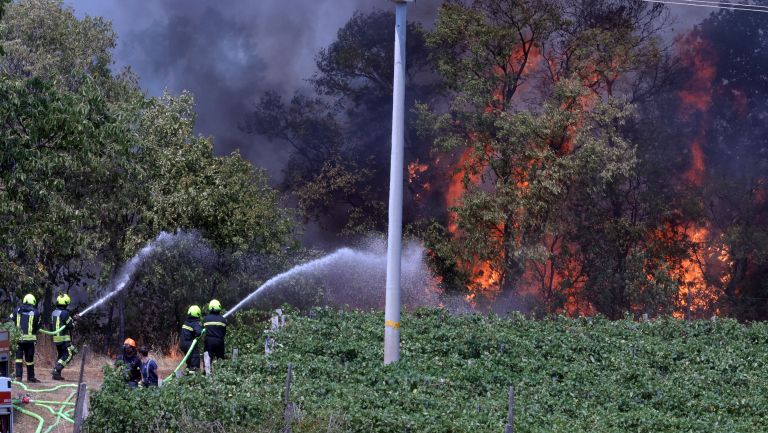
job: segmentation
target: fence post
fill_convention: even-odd
[[[237,362],[239,353],[239,349],[236,347],[234,347],[232,353],[232,360],[233,362]]]
[[[504,433],[514,433],[514,409],[515,401],[514,388],[510,386],[508,393],[508,411],[507,422]]]
[[[81,383],[78,387],[78,390],[75,408],[74,421],[74,428],[73,433],[80,433],[85,419],[88,413],[87,390],[87,386],[85,383]]]
[[[84,419],[87,417],[87,409],[86,405],[87,395],[87,385],[83,383],[84,377],[84,370],[89,347],[84,344],[82,351],[76,399],[74,419],[74,433],[80,433]]]
[[[79,385],[83,383],[84,375],[84,369],[89,347],[86,345],[84,345],[82,351],[81,363],[80,368],[78,384]]]
[[[206,375],[209,376],[211,375],[212,371],[211,358],[209,352],[205,351],[203,355],[204,361],[204,370]]]
[[[292,379],[292,363],[288,363],[288,367],[286,379],[284,399],[285,408],[284,413],[284,418],[285,426],[281,433],[292,433],[292,423],[294,412],[294,407],[290,400],[290,394]]]

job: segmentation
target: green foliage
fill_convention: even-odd
[[[453,316],[442,310],[426,309],[403,316],[401,362],[385,367],[382,362],[383,314],[316,310],[314,318],[290,317],[288,328],[276,335],[277,351],[265,358],[259,314],[245,314],[229,334],[228,348],[235,344],[241,349],[239,362],[225,361],[217,365],[214,378],[191,377],[156,390],[129,390],[112,374],[108,374],[104,386],[92,399],[92,414],[87,423],[91,432],[122,432],[137,431],[178,432],[195,431],[188,427],[219,423],[223,431],[277,431],[281,428],[282,396],[287,364],[293,363],[294,378],[290,400],[297,405],[298,417],[293,432],[401,432],[406,430],[441,433],[448,432],[503,431],[507,410],[507,389],[513,385],[516,396],[516,432],[677,432],[681,431],[760,432],[767,428],[768,382],[762,372],[768,365],[768,356],[762,346],[768,335],[768,326],[760,323],[743,325],[731,320],[683,322],[671,319],[639,323],[628,320],[611,321],[601,318],[531,320],[520,317]]]
[[[244,264],[252,256],[269,263],[271,270],[285,265],[285,253],[294,247],[292,214],[284,208],[278,192],[269,186],[267,176],[238,155],[215,156],[212,140],[194,134],[194,102],[190,93],[146,99],[129,73],[114,75],[110,68],[115,37],[109,23],[100,18],[76,18],[72,9],[55,0],[29,0],[10,4],[0,25],[0,41],[8,53],[0,59],[0,143],[0,284],[6,309],[26,292],[33,292],[41,301],[44,319],[48,317],[53,292],[75,290],[87,298],[102,295],[122,264],[162,231],[184,230],[202,235],[201,245],[211,251],[200,263],[167,251],[161,264],[148,269],[138,287],[144,291],[128,311],[133,317],[118,323],[141,323],[145,314],[155,314],[166,319],[143,331],[147,333],[176,326],[174,305],[163,301],[169,298],[188,300],[175,294],[194,285],[188,293],[204,299],[226,293],[231,303],[263,277]],[[103,321],[95,318],[88,325],[104,324],[107,336],[113,332],[113,303]],[[126,298],[116,298],[118,318],[126,319]],[[178,277],[159,265],[172,266]],[[187,245],[185,252],[194,253],[196,247]]]
[[[116,36],[109,22],[100,17],[85,17],[79,20],[71,7],[65,7],[61,0],[23,0],[12,4],[8,7],[7,15],[0,24],[0,38],[7,54],[0,60],[0,69],[4,74],[16,77],[37,77],[56,82],[59,87],[72,90],[81,86],[84,82],[85,77],[90,77],[103,85],[113,80],[109,68],[112,61],[111,51],[116,45]]]

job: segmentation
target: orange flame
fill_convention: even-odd
[[[459,205],[466,189],[465,184],[466,179],[472,184],[477,184],[481,177],[470,168],[476,164],[475,154],[473,147],[468,147],[462,153],[456,166],[457,168],[451,176],[444,198],[447,208],[453,208]],[[448,232],[455,236],[458,230],[457,220],[457,216],[455,212],[449,210],[449,215]]]
[[[428,170],[429,166],[426,164],[420,163],[418,159],[416,161],[409,163],[407,167],[408,177],[408,182],[411,183],[415,182],[421,174]]]

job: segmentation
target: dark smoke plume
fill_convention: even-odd
[[[268,168],[273,181],[278,181],[287,155],[280,147],[252,135],[243,134],[237,125],[262,93],[272,90],[289,96],[296,90],[309,87],[305,80],[311,77],[316,70],[314,61],[316,53],[335,39],[336,33],[357,10],[364,11],[395,8],[389,0],[233,0],[225,2],[212,2],[204,0],[158,0],[147,2],[112,0],[67,0],[66,4],[73,7],[78,15],[98,15],[112,21],[119,40],[115,55],[117,67],[129,66],[140,78],[140,84],[151,95],[159,95],[166,89],[173,94],[188,90],[195,94],[198,117],[197,132],[213,136],[217,154],[226,154],[239,149],[244,156],[256,165]],[[431,22],[440,2],[436,0],[422,0],[410,9],[409,19]]]

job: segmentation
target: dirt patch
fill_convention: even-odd
[[[33,390],[48,389],[64,384],[77,385],[82,358],[82,353],[77,354],[62,374],[66,381],[52,381],[51,372],[56,359],[55,349],[50,341],[42,340],[37,346],[35,361],[37,378],[42,382],[37,384],[26,384],[26,368],[24,374],[24,384]],[[83,381],[88,385],[89,393],[99,389],[103,381],[103,366],[108,365],[113,365],[114,360],[104,355],[95,355],[90,353],[84,368]],[[13,384],[13,399],[20,399],[27,396],[31,399],[50,401],[64,401],[77,387],[67,387],[53,391],[40,393],[28,392],[21,387]],[[14,415],[14,424],[16,431],[21,433],[34,432],[38,424],[37,420],[17,411]],[[174,356],[166,357],[153,357],[157,360],[160,377],[165,377],[171,373],[180,360]],[[56,421],[56,417],[47,409],[33,404],[25,404],[24,409],[42,416],[45,421],[45,430]],[[72,433],[72,424],[62,421],[50,432],[55,433]],[[51,405],[58,410],[61,405]],[[13,363],[9,370],[13,372]],[[74,395],[70,401],[75,401]]]

